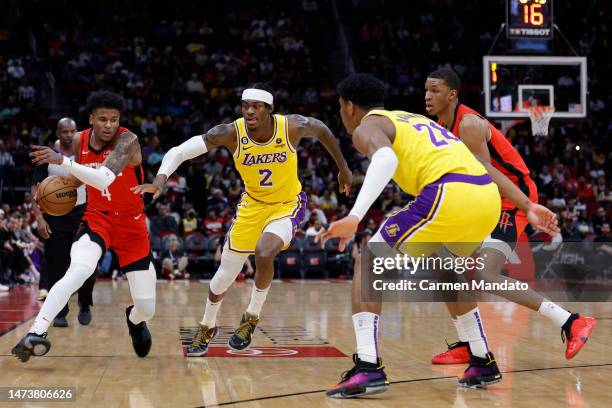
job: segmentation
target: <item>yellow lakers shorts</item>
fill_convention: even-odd
[[[488,174],[478,176],[448,173],[435,182],[426,186],[408,206],[392,214],[383,224],[379,230],[384,240],[397,251],[413,256],[429,256],[444,246],[453,253],[460,256],[469,256],[494,229],[499,219],[501,208],[501,198],[497,187]]]
[[[241,253],[254,253],[256,245],[264,230],[271,223],[285,219],[290,219],[293,229],[293,234],[298,229],[305,216],[307,198],[305,193],[302,192],[296,196],[295,200],[281,203],[265,203],[254,199],[245,193],[238,204],[236,214],[226,238],[226,244],[228,249],[234,252]]]

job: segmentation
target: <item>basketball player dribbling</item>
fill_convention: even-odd
[[[530,172],[521,156],[501,132],[474,110],[460,103],[458,99],[461,82],[459,77],[453,70],[445,68],[430,73],[425,84],[425,105],[428,114],[437,116],[439,123],[464,142],[473,154],[490,163],[507,177],[528,196],[532,202],[537,202],[538,196],[536,184],[530,176]],[[528,222],[526,214],[522,211],[510,200],[502,196],[502,211],[496,227],[484,241],[480,254],[484,261],[484,268],[476,274],[477,278],[490,282],[517,282],[512,278],[501,276],[501,271]],[[594,318],[571,313],[532,290],[526,291],[500,291],[495,294],[536,311],[552,320],[561,330],[562,338],[566,343],[565,358],[572,359],[585,344],[597,324]],[[459,335],[459,341],[450,345],[447,351],[436,356],[431,360],[435,364],[468,363],[470,358],[469,342],[459,320],[453,303],[446,303]],[[476,303],[472,303],[470,307],[477,309]]]
[[[159,196],[167,179],[185,161],[201,155],[216,148],[224,147],[233,154],[234,163],[245,185],[245,192],[237,206],[237,212],[226,238],[221,257],[221,263],[210,283],[208,296],[203,317],[200,323],[198,332],[187,350],[187,356],[201,356],[207,353],[209,343],[218,332],[217,315],[223,298],[241,270],[249,254],[255,253],[256,272],[250,302],[238,326],[229,340],[228,345],[231,349],[242,350],[249,346],[274,275],[274,259],[279,252],[288,247],[305,214],[306,198],[298,178],[298,157],[296,148],[302,138],[311,137],[317,138],[333,158],[339,169],[338,179],[340,192],[349,193],[352,175],[342,154],[337,140],[327,126],[318,119],[297,115],[287,115],[273,114],[274,104],[272,93],[266,85],[256,84],[242,92],[241,108],[243,116],[232,123],[215,126],[203,135],[195,136],[180,145],[170,149],[164,157],[156,178],[153,184],[146,184],[133,189],[135,194],[147,192],[154,193],[154,199]]]
[[[355,233],[359,223],[392,178],[402,190],[416,197],[408,206],[390,215],[370,239],[367,246],[385,245],[401,253],[418,257],[439,254],[446,256],[470,256],[494,228],[499,219],[501,202],[498,186],[504,194],[525,209],[532,224],[545,231],[558,230],[555,215],[544,207],[530,203],[529,199],[506,178],[487,163],[480,163],[462,142],[444,128],[424,116],[402,111],[388,111],[384,109],[385,85],[370,74],[356,74],[344,79],[338,86],[341,119],[357,150],[371,159],[362,187],[348,216],[330,224],[329,229],[319,234],[322,239],[340,237],[340,250]],[[352,294],[353,321],[357,343],[357,352],[353,355],[354,367],[343,374],[341,381],[326,394],[335,398],[348,398],[384,392],[389,384],[378,354],[378,327],[382,305],[381,301],[363,301],[361,287],[362,271],[355,271]],[[465,387],[482,386],[500,381],[501,374],[489,349],[479,313],[473,313],[458,302],[457,309],[470,333],[470,346],[474,356],[458,383]],[[371,271],[371,259],[367,258],[369,264],[366,271]]]
[[[119,95],[104,90],[90,94],[87,101],[90,128],[75,134],[73,146],[76,158],[72,160],[48,147],[32,146],[32,163],[37,164],[46,163],[60,165],[75,177],[75,184],[85,183],[87,190],[87,207],[70,253],[70,265],[64,276],[51,289],[30,330],[12,350],[12,354],[25,363],[32,356],[41,356],[49,351],[52,343],[46,338],[49,325],[66,304],[72,294],[94,273],[97,263],[106,249],[112,249],[117,255],[120,267],[126,274],[134,304],[126,308],[126,318],[134,350],[139,357],[144,357],[149,353],[152,343],[151,336],[146,323],[155,313],[155,297],[156,273],[150,258],[150,241],[143,212],[144,206],[142,198],[133,194],[130,189],[141,183],[143,179],[141,151],[137,136],[129,130],[120,126],[120,116],[125,107],[125,100]]]

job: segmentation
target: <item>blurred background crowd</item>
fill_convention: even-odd
[[[27,156],[30,144],[54,144],[56,122],[62,116],[74,117],[80,130],[88,126],[84,103],[88,93],[102,88],[121,93],[129,105],[120,122],[139,135],[147,180],[152,180],[167,149],[219,123],[227,123],[240,116],[239,95],[244,87],[255,82],[268,82],[274,90],[276,112],[314,116],[324,121],[339,139],[354,176],[353,198],[338,194],[335,165],[320,144],[306,140],[299,148],[299,176],[309,198],[307,216],[295,244],[281,260],[286,270],[306,276],[317,271],[327,277],[330,263],[339,261],[341,274],[350,273],[350,256],[338,253],[333,244],[322,254],[312,246],[312,236],[326,224],[346,214],[367,170],[368,160],[353,149],[339,119],[335,83],[350,71],[371,72],[388,83],[388,107],[424,113],[424,82],[429,72],[444,65],[454,68],[463,79],[461,102],[481,110],[481,56],[486,53],[503,19],[503,0],[468,5],[456,0],[407,2],[398,11],[379,0],[307,0],[252,2],[229,0],[208,8],[198,2],[178,0],[169,5],[143,1],[94,3],[63,0],[63,13],[47,12],[57,4],[43,1],[5,2],[12,10],[0,19],[0,290],[10,284],[36,281],[42,253],[29,193],[32,168]],[[612,211],[611,148],[612,116],[609,39],[595,34],[609,32],[610,3],[602,1],[582,2],[571,0],[563,4],[569,11],[555,19],[581,55],[589,57],[589,113],[587,121],[552,121],[549,137],[532,137],[527,121],[508,130],[507,135],[526,160],[539,189],[541,203],[558,212],[564,241],[609,240]],[[162,200],[147,203],[147,214],[160,276],[171,279],[214,273],[220,246],[243,188],[228,151],[219,149],[182,166],[168,181],[168,190]],[[385,214],[406,205],[410,198],[391,184],[383,193],[364,222],[363,229],[375,230]],[[117,266],[109,253],[100,265],[101,273],[112,275]],[[565,21],[578,6],[583,21]],[[307,260],[290,256],[312,249],[313,256]],[[254,273],[249,264],[244,273]]]

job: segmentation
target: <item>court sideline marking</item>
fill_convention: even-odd
[[[196,408],[211,408],[235,404],[239,404],[258,401],[290,397],[304,395],[322,393],[328,390],[325,389],[324,389],[285,394],[281,394],[235,401],[230,401],[212,405],[197,406]],[[612,363],[606,363],[602,364],[581,365],[573,366],[564,366],[539,368],[512,370],[508,371],[502,371],[503,374],[508,374],[529,372],[579,368],[590,368],[612,366]],[[456,376],[444,376],[442,377],[434,377],[405,380],[392,381],[390,384],[401,384],[419,382],[456,378]]]

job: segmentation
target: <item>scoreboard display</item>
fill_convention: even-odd
[[[553,0],[506,0],[506,24],[507,30],[506,34],[509,39],[552,39],[553,33]]]

